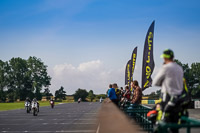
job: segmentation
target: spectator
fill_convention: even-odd
[[[109,86],[110,87],[111,87],[108,91],[108,96],[113,103],[117,105],[118,105],[118,100],[116,95],[115,90],[113,87]]]
[[[163,110],[162,119],[163,121],[169,123],[179,123],[180,116],[180,112],[176,110],[180,110],[180,106],[178,102],[180,97],[182,97],[183,87],[183,77],[184,73],[182,67],[175,62],[174,61],[174,53],[172,50],[168,49],[166,50],[165,50],[161,56],[164,60],[164,64],[160,71],[159,72],[155,77],[153,85],[157,86],[162,87],[161,93],[162,91],[162,98],[161,96],[162,102],[162,112]],[[179,132],[178,129],[171,129],[171,132],[173,133],[177,133]]]
[[[132,88],[134,88],[134,90],[132,102],[134,104],[141,104],[142,96],[142,91],[138,84],[138,82],[139,81],[136,80],[132,81],[132,82],[131,86],[132,84]]]
[[[120,102],[121,100],[122,99],[125,92],[125,89],[124,91],[122,86],[120,89]]]
[[[109,89],[113,88],[112,87],[112,83],[111,85],[110,83],[109,88],[106,93],[108,97],[108,93]]]
[[[118,101],[120,98],[120,93],[121,95],[119,88],[118,90],[118,86],[115,82],[112,87],[116,90],[115,91]]]
[[[123,96],[129,101],[130,99],[131,91],[130,93],[129,86],[126,86],[125,88],[125,92]]]

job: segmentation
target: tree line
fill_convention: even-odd
[[[87,90],[83,89],[78,88],[80,89],[76,90],[76,92],[72,95],[74,96],[74,100],[76,101],[80,98],[84,101],[88,101],[88,100],[92,102],[94,99],[98,99],[102,98],[105,99],[106,97],[106,95],[104,94],[97,94],[99,95],[94,94],[93,90],[90,90],[88,93]]]
[[[193,63],[189,66],[188,64],[184,64],[179,61],[180,60],[175,60],[177,63],[178,64],[181,66],[182,66],[184,73],[184,78],[186,79],[187,85],[188,88],[191,94],[191,96],[193,99],[198,98],[200,98],[200,63],[196,62],[197,63]]]
[[[6,102],[4,101],[12,102],[16,101],[18,99],[23,101],[24,100],[28,97],[31,99],[36,98],[40,101],[44,95],[45,96],[47,100],[54,94],[50,93],[49,87],[51,84],[51,78],[48,74],[47,69],[47,65],[44,64],[40,58],[30,56],[28,59],[23,59],[19,57],[10,59],[11,60],[3,62],[5,61],[0,60],[0,102]],[[101,97],[105,98],[105,95],[95,95],[91,89],[88,93],[85,89],[78,89],[73,95],[75,100],[78,100],[78,98],[82,98],[83,101],[86,101],[86,98],[91,100],[91,101],[98,97],[98,99]],[[55,99],[66,100],[66,91],[64,91],[64,87],[62,86],[57,90],[55,92]],[[40,91],[45,90],[42,92]]]
[[[18,99],[23,100],[25,100],[26,96],[31,98],[35,97],[40,100],[42,96],[41,90],[43,89],[46,91],[43,93],[49,93],[49,89],[48,89],[51,84],[50,82],[52,78],[48,75],[47,70],[47,66],[42,62],[40,58],[30,56],[27,60],[19,57],[17,58],[13,58],[8,61],[3,62],[5,61],[0,60],[0,101],[6,101],[6,99],[9,99],[9,101],[14,101]]]

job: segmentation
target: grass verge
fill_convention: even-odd
[[[0,111],[14,110],[17,109],[24,109],[24,101],[19,101],[21,102],[7,103],[0,103]],[[42,101],[39,101],[40,105],[40,107],[45,106],[50,106],[50,105],[49,101],[44,101],[46,102]],[[69,102],[55,102],[55,105],[62,103],[71,103]]]

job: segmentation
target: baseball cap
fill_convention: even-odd
[[[168,58],[166,59],[174,58],[174,53],[171,49],[168,49],[164,50],[162,55],[159,57],[164,58]]]

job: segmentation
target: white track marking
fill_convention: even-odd
[[[96,133],[99,133],[100,129],[100,122],[96,131]]]
[[[71,125],[69,124],[76,125],[95,125],[95,123],[41,123],[44,125],[52,125],[50,124],[59,125]],[[14,126],[25,125],[29,125],[27,124],[0,124],[0,126]]]
[[[36,133],[34,132],[41,133],[95,133],[95,130],[63,130],[59,131],[0,131],[3,133],[33,133],[31,132]]]

